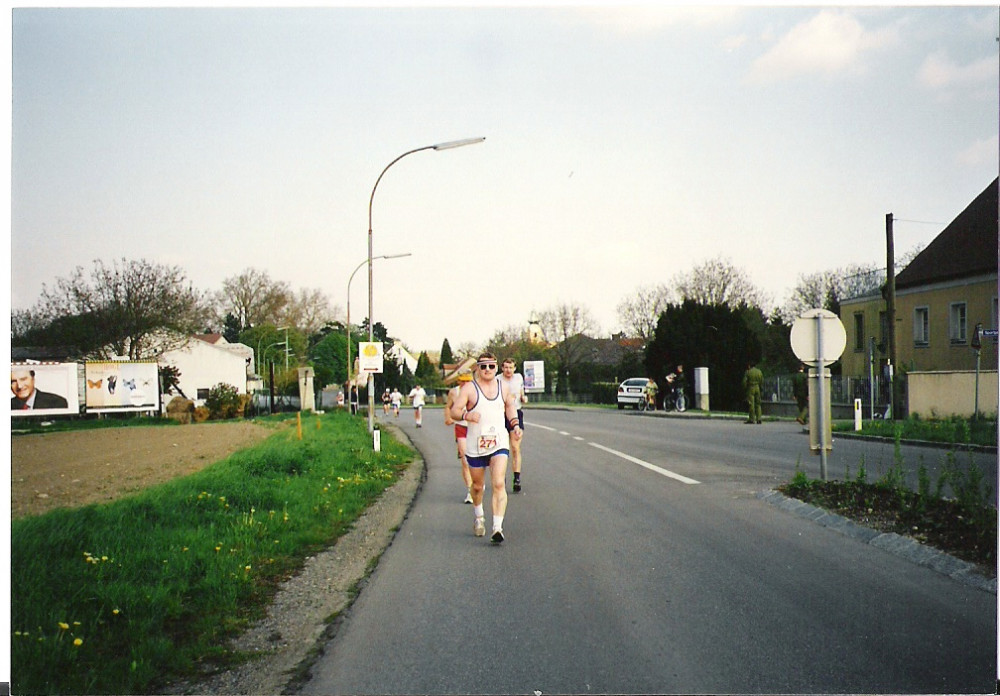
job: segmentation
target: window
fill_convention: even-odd
[[[208,398],[211,389],[205,388],[197,388],[197,400],[204,400]]]
[[[967,310],[966,303],[962,302],[958,302],[950,304],[949,319],[949,336],[952,344],[965,344],[967,341]]]
[[[881,311],[879,315],[880,339],[880,343],[883,348],[883,352],[888,351],[889,347],[888,339],[889,333],[889,326],[888,315],[886,311]],[[897,339],[897,345],[898,343],[898,337]]]
[[[864,313],[854,313],[854,350],[857,352],[863,352],[865,349],[866,336],[865,338]]]
[[[913,330],[914,347],[927,347],[929,344],[929,308],[925,306],[923,307],[917,307],[914,309]]]

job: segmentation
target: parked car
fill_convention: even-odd
[[[628,378],[619,385],[617,393],[617,401],[618,409],[624,409],[626,405],[638,409],[646,403],[646,394],[647,378],[643,377],[639,378]]]

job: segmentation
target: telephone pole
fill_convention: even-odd
[[[889,362],[890,398],[890,409],[891,417],[894,421],[897,417],[896,410],[896,381],[895,377],[896,367],[895,284],[894,255],[893,222],[894,216],[889,212],[886,216],[886,256],[887,278],[886,286],[887,318],[887,352]]]

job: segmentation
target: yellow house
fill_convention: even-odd
[[[995,331],[998,327],[998,179],[994,181],[934,239],[896,278],[896,350],[898,364],[907,372],[952,372],[975,371],[978,360],[974,346],[977,327]],[[880,294],[841,301],[840,316],[847,333],[847,346],[841,361],[844,376],[868,376],[869,351],[873,353],[876,375],[881,374],[887,359],[887,322],[886,301]],[[997,371],[997,338],[990,336],[981,339],[980,370]]]

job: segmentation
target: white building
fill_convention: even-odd
[[[247,393],[248,374],[252,372],[253,348],[240,343],[230,344],[219,334],[194,335],[184,347],[164,352],[158,361],[161,366],[172,365],[180,372],[179,386],[184,395],[199,405],[203,405],[210,389],[221,383],[229,384],[237,389],[238,393],[243,394]]]

